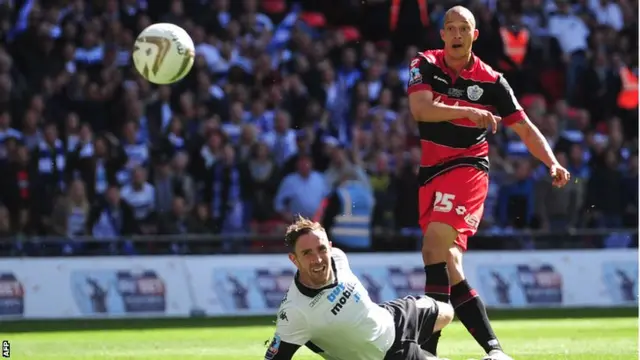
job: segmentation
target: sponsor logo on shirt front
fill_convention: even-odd
[[[339,283],[333,291],[327,296],[327,300],[332,303],[335,303],[331,310],[332,315],[337,315],[342,309],[349,299],[353,297],[356,303],[360,301],[360,295],[355,289],[357,284],[353,283]]]

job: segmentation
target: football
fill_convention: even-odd
[[[135,68],[145,79],[154,84],[169,84],[174,83],[184,78],[189,72],[193,66],[195,55],[195,47],[193,41],[187,32],[182,28],[176,25],[168,23],[157,23],[149,26],[142,31],[137,37],[132,55]]]

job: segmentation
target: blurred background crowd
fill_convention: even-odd
[[[373,246],[413,249],[418,236],[416,171],[420,155],[417,128],[408,110],[406,94],[409,61],[421,50],[442,47],[439,35],[444,13],[451,5],[464,4],[476,14],[480,36],[473,51],[494,68],[505,73],[527,113],[551,143],[561,163],[571,171],[574,181],[563,190],[552,188],[546,169],[528,155],[522,143],[506,128],[491,137],[491,185],[481,229],[485,236],[512,234],[524,230],[563,232],[584,228],[636,228],[638,219],[638,0],[520,0],[516,1],[376,0],[324,0],[310,1],[260,0],[6,0],[0,2],[0,231],[5,249],[13,253],[42,251],[37,239],[52,235],[62,239],[57,251],[83,254],[82,236],[101,238],[136,235],[222,234],[226,251],[262,250],[259,242],[233,243],[237,237],[251,238],[256,234],[280,234],[283,225],[297,213],[313,218],[324,200],[346,175],[364,184],[377,200],[370,222],[375,234],[400,234],[414,239],[410,241],[374,241]],[[131,51],[138,32],[158,20],[184,27],[195,41],[197,58],[193,69],[183,81],[171,86],[153,86],[138,75],[131,65]],[[585,246],[637,246],[635,238],[616,232],[604,241],[584,242]],[[170,251],[194,252],[185,242],[174,241]],[[141,251],[152,249],[155,245],[150,240]],[[511,247],[531,246],[522,241]]]

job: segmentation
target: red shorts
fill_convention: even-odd
[[[459,232],[455,244],[463,250],[467,250],[467,238],[475,234],[483,214],[485,200],[487,195],[489,182],[488,175],[484,171],[468,166],[453,169],[434,178],[429,183],[419,188],[419,220],[421,228],[425,232],[429,223],[434,222],[440,222],[450,225]]]

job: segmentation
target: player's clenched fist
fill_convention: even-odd
[[[550,174],[553,179],[552,182],[553,185],[560,188],[566,185],[569,181],[571,177],[570,172],[560,165],[555,164],[550,167]]]
[[[477,127],[482,128],[491,128],[492,133],[496,133],[498,124],[500,120],[500,118],[493,115],[491,112],[484,110],[473,108],[469,108],[467,116],[470,120],[476,123]]]

